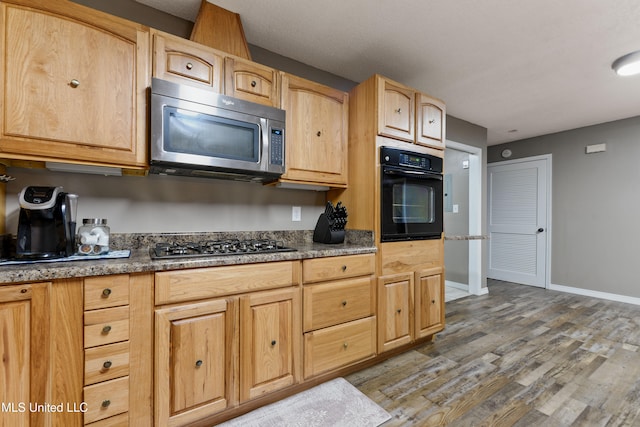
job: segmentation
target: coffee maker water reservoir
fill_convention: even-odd
[[[63,187],[50,187],[31,186],[23,188],[19,195],[19,202],[20,208],[16,247],[16,259],[39,259],[58,258],[72,255],[75,251],[75,241],[77,195],[63,192]]]

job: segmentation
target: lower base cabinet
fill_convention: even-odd
[[[444,329],[444,270],[440,267],[435,267],[413,272],[401,273],[378,278],[378,349],[380,353],[408,344],[419,339],[428,337]]]
[[[155,414],[156,424],[161,426],[184,425],[212,414],[224,410],[237,404],[237,391],[233,375],[237,370],[238,337],[237,316],[237,299],[222,299],[170,307],[156,310],[155,317]]]
[[[301,377],[301,317],[300,300],[301,290],[296,281],[299,273],[299,263],[285,262],[266,266],[261,264],[190,270],[192,274],[184,274],[185,270],[156,273],[156,302],[163,301],[155,310],[155,345],[154,406],[156,427],[190,425],[264,395],[298,383]],[[194,301],[184,301],[202,290],[203,283],[213,289],[211,294],[220,293],[219,297]],[[245,292],[260,283],[265,287],[276,285],[278,289]],[[268,268],[275,269],[277,281],[268,280]],[[167,292],[158,292],[158,283],[163,288]],[[231,294],[235,289],[237,294],[223,295],[225,291]],[[229,287],[220,286],[224,281]]]
[[[376,352],[375,282],[373,274],[375,267],[375,259],[373,254],[358,255],[312,259],[303,261],[303,282],[304,374],[305,379],[319,375],[374,357]]]

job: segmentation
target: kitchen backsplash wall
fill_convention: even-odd
[[[310,230],[314,228],[318,217],[324,210],[325,193],[321,192],[268,187],[258,184],[221,180],[158,176],[137,177],[133,176],[120,177],[57,172],[35,169],[9,168],[8,173],[17,179],[7,184],[6,216],[6,232],[16,235],[19,209],[18,194],[23,187],[32,185],[63,186],[65,191],[80,195],[78,206],[78,223],[83,218],[106,218],[113,233],[129,233],[282,230]],[[292,206],[300,206],[302,213],[300,222],[292,222]]]

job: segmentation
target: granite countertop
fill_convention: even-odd
[[[34,263],[0,266],[0,285],[6,284],[115,274],[149,272],[228,265],[269,262],[372,253],[376,251],[372,232],[364,231],[348,231],[344,244],[321,244],[312,241],[313,231],[278,231],[276,232],[214,233],[145,234],[112,235],[111,249],[130,249],[131,253],[128,258]],[[280,241],[297,251],[260,254],[243,254],[192,258],[152,260],[149,254],[149,248],[157,242],[178,238],[188,241],[214,240],[228,238],[233,235],[243,238],[272,238]]]

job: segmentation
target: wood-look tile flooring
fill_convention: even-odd
[[[434,341],[397,356],[371,368],[348,375],[347,380],[389,412],[393,418],[382,426],[551,426],[640,426],[640,307],[632,305],[509,283],[489,280],[489,295],[467,297],[446,303],[446,328]]]

